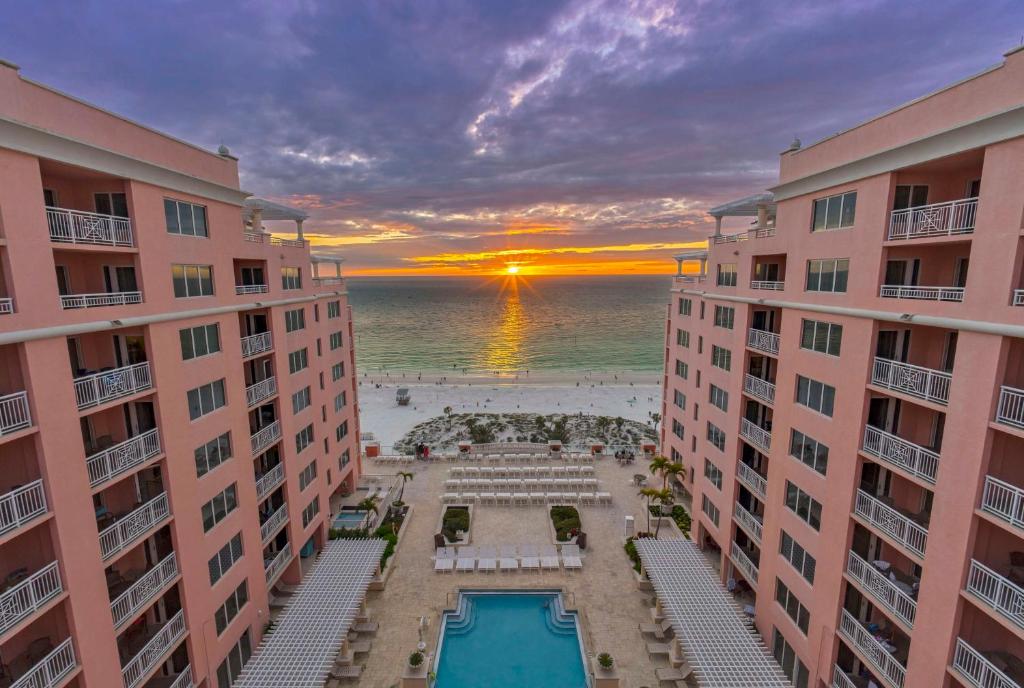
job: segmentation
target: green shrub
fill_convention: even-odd
[[[671,516],[684,535],[688,538],[690,537],[690,531],[692,523],[690,515],[682,505],[677,504],[672,507]]]
[[[634,542],[634,538],[630,537],[627,540],[624,546],[625,551],[630,560],[632,561],[634,570],[638,573],[641,571],[641,560],[635,545]]]
[[[418,651],[412,653],[409,657],[409,665],[412,667],[417,667],[421,665],[424,658],[422,653]]]
[[[442,534],[446,537],[448,541],[455,541],[457,538],[457,531],[467,532],[470,526],[469,508],[448,507],[445,512],[442,522]]]
[[[550,511],[550,516],[556,532],[556,539],[560,541],[568,540],[571,536],[570,534],[572,530],[580,531],[582,526],[579,513],[575,507],[569,506],[553,506]]]
[[[603,652],[598,655],[598,662],[601,667],[605,669],[609,669],[614,665],[614,660],[612,656],[607,652]]]

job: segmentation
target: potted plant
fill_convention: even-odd
[[[603,652],[598,655],[598,662],[601,668],[606,671],[610,671],[614,665],[614,658],[608,652]]]
[[[421,666],[424,660],[423,653],[419,651],[415,651],[409,655],[408,662],[410,667],[415,669]]]

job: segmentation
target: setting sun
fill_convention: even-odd
[[[506,273],[510,275],[514,275],[518,274],[519,270],[520,269],[518,265],[506,265]]]

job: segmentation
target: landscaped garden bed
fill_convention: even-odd
[[[582,530],[580,515],[576,507],[567,505],[557,505],[551,507],[549,512],[551,525],[553,530],[556,543],[563,544],[575,544]]]
[[[441,516],[438,531],[442,534],[447,545],[461,545],[470,544],[471,538],[472,507],[468,505],[449,505],[444,508]]]

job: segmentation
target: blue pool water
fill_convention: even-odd
[[[437,669],[436,688],[475,688],[485,686],[489,688],[587,688],[587,677],[584,668],[576,615],[562,611],[560,595],[555,592],[527,593],[462,592],[459,610],[445,615]]]
[[[362,526],[366,516],[366,511],[356,511],[349,510],[339,512],[334,519],[334,528],[358,528]]]

